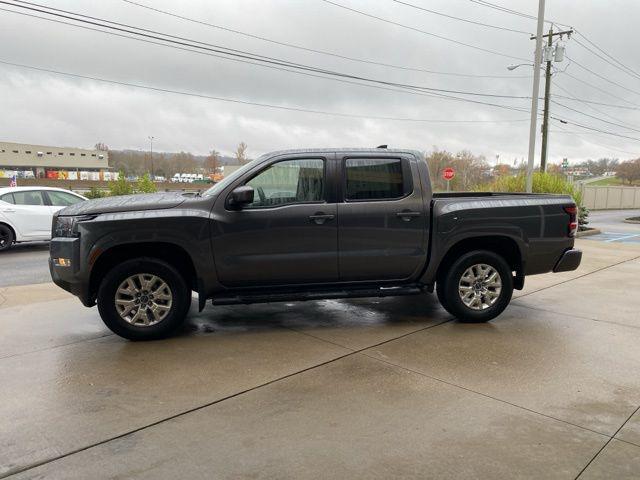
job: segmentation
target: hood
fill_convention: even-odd
[[[84,201],[67,207],[59,211],[58,215],[63,216],[86,215],[105,213],[149,210],[166,209],[175,207],[184,202],[186,198],[180,193],[170,193],[165,193],[140,194],[110,197]]]

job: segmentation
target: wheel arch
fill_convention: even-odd
[[[515,273],[514,280],[514,288],[519,290],[523,288],[524,284],[524,266],[522,249],[516,240],[508,236],[493,235],[491,236],[481,236],[466,238],[459,241],[450,246],[442,258],[437,268],[435,278],[437,281],[455,260],[465,253],[476,250],[486,250],[499,255],[504,258]]]
[[[2,220],[0,220],[0,225],[3,225],[9,228],[12,232],[14,238],[14,242],[18,241],[17,232],[16,228],[12,226],[9,222]]]
[[[197,272],[193,261],[189,253],[181,246],[173,243],[163,242],[140,242],[136,243],[128,243],[115,246],[101,252],[92,265],[89,283],[89,294],[91,299],[95,299],[101,279],[115,265],[127,260],[142,257],[159,259],[171,265],[178,270],[191,290],[199,291]]]

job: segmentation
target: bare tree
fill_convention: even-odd
[[[215,149],[210,151],[210,155],[206,157],[204,164],[205,169],[210,173],[214,174],[217,173],[220,161],[220,157],[219,153]]]
[[[247,158],[246,154],[247,146],[244,142],[240,142],[240,143],[237,148],[235,153],[237,161],[241,165],[245,164],[247,162]]]
[[[624,182],[628,182],[630,186],[636,181],[640,180],[640,159],[633,160],[629,160],[618,164],[617,167],[616,176]]]

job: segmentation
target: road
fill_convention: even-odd
[[[640,217],[640,210],[604,210],[602,211],[594,211],[590,212],[589,221],[589,226],[597,228],[602,231],[602,234],[586,237],[586,239],[611,243],[640,243],[640,224],[635,224],[625,223],[624,219],[631,217]]]
[[[14,285],[26,285],[47,282],[51,281],[48,268],[48,250],[49,246],[48,242],[34,242],[14,245],[10,250],[4,252],[0,252],[0,287],[4,287]]]

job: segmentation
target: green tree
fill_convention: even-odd
[[[126,180],[125,174],[123,170],[119,170],[119,175],[117,180],[111,181],[109,182],[109,186],[110,195],[113,196],[128,195],[134,193],[133,185]]]
[[[140,177],[137,183],[136,191],[139,193],[153,193],[157,192],[157,187],[155,183],[151,179],[149,174],[145,174],[141,177]]]

